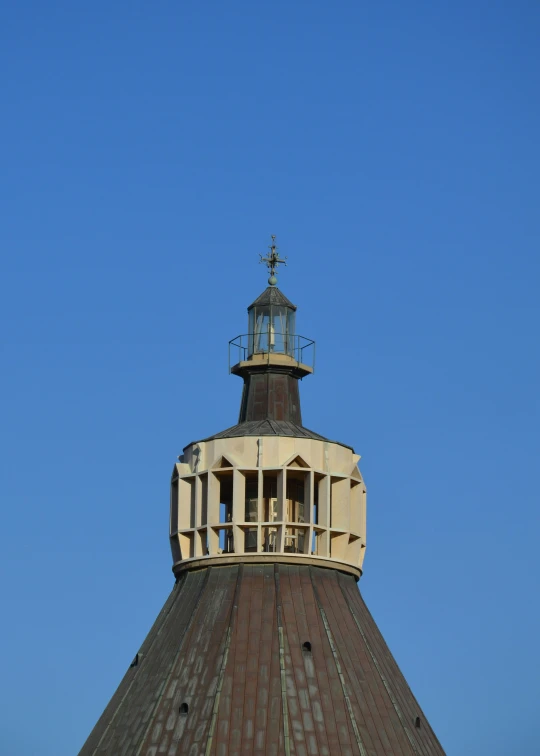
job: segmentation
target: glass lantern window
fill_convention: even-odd
[[[288,309],[287,312],[287,326],[286,330],[287,334],[286,353],[292,356],[299,356],[295,354],[295,318],[296,314],[294,310]]]
[[[289,354],[294,357],[294,340],[295,312],[284,306],[270,306],[254,307],[249,314],[249,355],[268,352]]]

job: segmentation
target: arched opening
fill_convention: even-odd
[[[307,641],[303,643],[302,647],[303,653],[307,655],[312,653],[312,647],[310,642],[308,641]]]
[[[179,710],[180,715],[187,715],[187,714],[189,710],[189,705],[185,702],[180,705]]]

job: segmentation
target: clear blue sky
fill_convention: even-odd
[[[0,752],[12,756],[74,756],[105,706],[173,585],[167,533],[169,475],[183,445],[236,423],[242,383],[227,373],[227,341],[247,329],[246,307],[265,287],[266,275],[257,258],[273,232],[290,264],[280,275],[281,290],[298,305],[298,332],[318,340],[317,374],[302,383],[304,423],[322,434],[355,446],[368,487],[368,546],[361,589],[393,652],[449,754],[487,756],[540,754],[538,702],[540,616],[538,566],[539,509],[539,344],[540,6],[531,0],[508,2],[209,1],[21,2],[4,3],[0,12],[1,105],[2,391],[1,453],[2,533]]]

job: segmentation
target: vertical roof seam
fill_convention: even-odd
[[[227,665],[231,636],[237,615],[238,597],[243,575],[243,569],[244,565],[240,564],[237,573],[235,591],[231,607],[222,660],[219,673],[213,707],[210,725],[205,750],[205,756],[210,756],[213,739],[219,708],[221,693],[225,671]]]
[[[288,714],[285,662],[284,637],[283,628],[280,583],[279,564],[274,564],[274,576],[276,595],[276,604],[279,650],[281,691],[284,738],[285,756],[290,756],[290,740]]]
[[[138,748],[133,756],[139,756],[144,745],[150,729],[153,724],[153,716],[161,702],[165,691],[172,675],[177,660],[186,638],[191,633],[201,600],[206,588],[211,572],[213,568],[211,566],[205,576],[204,582],[200,590],[194,610],[180,642],[178,649],[178,653],[174,655],[171,661],[168,672],[161,686],[150,716],[149,716],[147,725],[143,733]]]
[[[361,756],[369,756],[364,746],[352,707],[345,679],[341,667],[337,651],[326,615],[321,603],[319,597],[313,578],[312,572],[310,566],[310,574],[312,581],[313,589],[315,597],[323,623],[332,653],[342,688],[348,712]]]
[[[405,731],[406,735],[415,754],[419,753],[417,745],[406,723],[397,701],[377,660],[366,636],[352,607],[349,603],[343,589],[339,573],[338,575],[338,583],[342,594],[349,608],[355,624],[361,635],[367,650],[392,703],[401,724]]]

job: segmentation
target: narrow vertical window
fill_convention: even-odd
[[[258,473],[245,473],[245,522],[258,523]],[[257,552],[257,527],[245,528],[245,537],[244,552]]]

